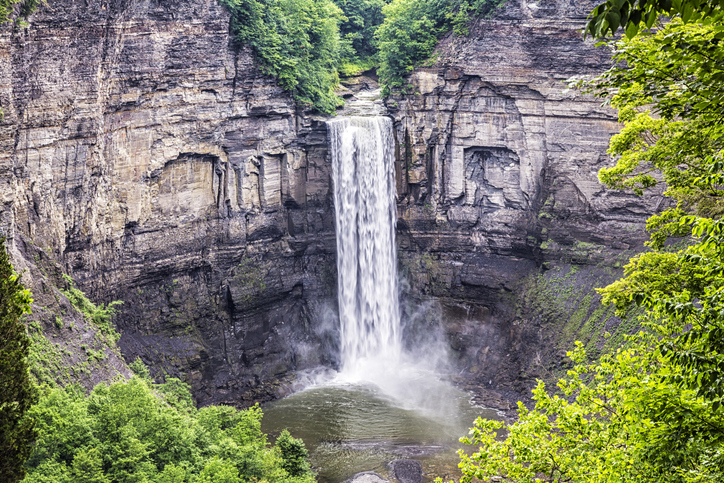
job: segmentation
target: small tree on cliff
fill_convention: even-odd
[[[18,274],[14,272],[4,245],[5,239],[1,238],[0,242],[3,246],[0,250],[0,462],[0,482],[14,482],[22,480],[25,475],[24,464],[30,455],[35,437],[35,433],[32,421],[24,417],[27,411],[37,398],[29,377],[27,359],[30,341],[24,325],[20,320],[22,315],[30,312],[31,293],[22,286]]]
[[[17,19],[27,19],[30,15],[36,11],[40,3],[40,0],[0,0],[0,24],[7,22],[13,17],[13,13],[15,9],[15,5],[19,3],[20,4]]]

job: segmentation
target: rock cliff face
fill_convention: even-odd
[[[159,373],[184,375],[201,401],[237,401],[241,395],[267,399],[275,391],[262,384],[294,369],[326,362],[306,347],[322,343],[309,323],[332,297],[336,282],[334,228],[324,122],[297,112],[291,97],[255,68],[250,53],[233,48],[228,31],[229,16],[216,0],[170,2],[69,0],[42,7],[25,30],[3,25],[0,40],[0,102],[5,113],[0,132],[3,200],[2,227],[9,235],[17,257],[35,264],[27,246],[40,247],[40,253],[64,269],[96,301],[124,300],[118,323],[123,334],[120,344],[127,361],[139,356]]]
[[[597,180],[597,170],[611,163],[606,154],[609,139],[618,129],[615,113],[600,106],[600,101],[568,89],[565,80],[573,76],[601,73],[610,62],[609,52],[582,39],[581,30],[597,1],[538,1],[510,0],[489,19],[476,21],[468,37],[449,36],[438,46],[436,63],[432,67],[415,69],[407,96],[399,92],[386,102],[394,116],[399,147],[398,171],[400,259],[411,284],[411,298],[426,294],[439,300],[451,339],[459,339],[460,358],[473,370],[478,380],[499,384],[532,372],[533,354],[546,351],[546,320],[526,311],[522,299],[525,282],[542,268],[575,264],[590,267],[586,290],[599,278],[594,266],[619,263],[628,251],[642,247],[644,222],[662,197],[641,198],[605,189]]]
[[[19,267],[27,267],[30,284],[45,306],[35,316],[49,328],[63,303],[61,271],[66,272],[96,301],[124,300],[118,322],[122,352],[128,362],[139,356],[159,374],[179,375],[191,383],[198,401],[240,403],[273,397],[284,389],[274,384],[295,370],[335,362],[335,238],[325,120],[300,111],[272,79],[257,72],[248,51],[235,49],[228,34],[229,14],[213,0],[165,2],[133,0],[63,0],[40,8],[27,28],[0,27],[0,103],[5,115],[0,127],[0,221]],[[386,103],[395,120],[398,157],[400,267],[410,283],[408,296],[414,305],[431,301],[440,309],[451,344],[471,375],[499,385],[531,367],[525,351],[545,341],[545,318],[520,306],[516,295],[541,266],[576,263],[591,266],[641,244],[641,224],[660,199],[639,199],[602,189],[595,173],[607,161],[606,146],[617,126],[614,116],[595,101],[566,89],[563,80],[573,75],[601,72],[608,54],[581,40],[580,29],[595,1],[510,0],[490,20],[478,20],[467,38],[448,37],[440,45],[436,64],[413,73],[411,95],[395,95]]]

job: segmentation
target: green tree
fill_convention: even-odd
[[[658,337],[670,335],[665,327],[649,320],[644,324],[650,329],[631,338],[627,347],[602,357],[596,364],[585,363],[586,356],[581,343],[571,355],[576,365],[558,384],[559,394],[552,394],[541,381],[533,392],[536,407],[529,411],[519,402],[518,420],[507,427],[507,436],[502,440],[497,433],[504,423],[479,418],[465,443],[478,446],[479,450],[471,455],[460,452],[464,483],[471,482],[473,477],[485,482],[494,477],[511,482],[574,482],[579,483],[622,482],[683,483],[723,481],[724,475],[724,455],[721,450],[724,436],[724,422],[720,413],[713,411],[709,402],[689,389],[682,390],[669,376],[677,369],[659,349]]]
[[[418,1],[414,0],[394,0],[382,9],[386,19],[376,32],[379,49],[380,65],[378,72],[383,86],[383,92],[386,96],[391,88],[399,88],[405,85],[405,77],[410,73],[416,64],[429,57],[437,44],[438,37],[444,30],[445,16],[449,8],[447,0]]]
[[[26,326],[20,321],[23,315],[30,312],[31,297],[30,292],[23,287],[18,274],[14,272],[4,245],[6,240],[2,237],[0,253],[0,462],[0,481],[20,481],[25,475],[24,465],[30,454],[35,437],[32,419],[25,415],[36,399],[36,392],[30,380],[27,359],[30,341],[26,333]]]
[[[73,460],[72,469],[72,474],[74,479],[79,482],[88,483],[110,483],[108,477],[104,475],[102,466],[103,458],[96,447],[85,450],[81,450],[77,452]]]
[[[271,483],[284,483],[292,479],[297,483],[313,483],[315,478],[304,462],[296,461],[306,469],[293,477],[287,471],[279,448],[269,446],[261,427],[262,412],[258,406],[242,411],[226,406],[211,406],[196,410],[192,405],[188,386],[173,378],[164,384],[154,384],[148,379],[135,376],[130,380],[98,385],[87,397],[80,387],[45,387],[39,402],[30,409],[31,417],[37,421],[38,439],[28,465],[27,483],[53,482],[74,483],[94,481],[166,483],[264,481]]]
[[[630,26],[639,23],[638,14],[598,24],[588,31],[599,37],[616,31],[619,22],[626,27],[627,38],[613,43],[615,65],[587,86],[610,101],[618,110],[623,129],[611,140],[609,152],[616,160],[615,166],[600,171],[599,178],[611,188],[628,189],[640,194],[662,182],[675,205],[651,217],[646,226],[652,234],[648,251],[633,258],[625,268],[624,278],[601,290],[604,303],[614,303],[620,316],[636,305],[644,310],[643,332],[630,338],[627,346],[593,364],[585,364],[580,346],[573,354],[576,366],[558,385],[561,396],[547,390],[541,382],[534,392],[536,407],[530,411],[520,406],[518,421],[509,427],[506,439],[494,439],[499,423],[479,420],[469,441],[480,445],[480,450],[462,461],[466,478],[496,476],[512,481],[615,481],[696,483],[724,481],[724,231],[724,131],[724,50],[721,45],[724,34],[719,2],[665,2],[637,2],[651,16],[663,13],[674,17],[654,30],[639,30]],[[600,21],[601,9],[634,5],[614,0],[594,11],[592,22]],[[654,24],[650,16],[644,19],[649,27]]]
[[[231,12],[231,30],[238,43],[250,46],[259,65],[264,73],[275,76],[282,88],[291,92],[297,102],[304,106],[311,107],[325,113],[332,113],[343,101],[333,93],[338,83],[337,69],[340,58],[339,24],[343,18],[342,11],[330,0],[220,0]]]
[[[502,4],[505,0],[475,0],[472,4],[464,0],[394,0],[383,8],[384,21],[375,34],[379,51],[379,59],[380,65],[378,71],[384,95],[389,95],[391,89],[404,88],[406,84],[405,77],[411,73],[415,66],[428,59],[432,54],[440,38],[452,30],[458,35],[468,35],[467,24],[471,18],[486,15]]]
[[[683,326],[691,328],[678,336],[661,340],[665,353],[680,365],[683,373],[678,376],[680,385],[694,388],[718,407],[724,395],[724,361],[721,357],[724,325],[724,308],[719,299],[724,283],[720,269],[724,260],[720,219],[724,213],[723,126],[721,114],[724,103],[724,50],[719,44],[724,34],[723,24],[709,20],[687,24],[676,17],[656,31],[641,33],[632,39],[620,42],[615,57],[623,63],[614,67],[592,84],[603,95],[613,92],[613,105],[619,108],[619,117],[624,126],[620,134],[612,138],[609,152],[617,158],[616,166],[600,171],[599,178],[610,187],[631,189],[638,194],[663,182],[675,206],[651,217],[646,225],[652,236],[649,245],[653,250],[635,257],[626,268],[626,277],[603,290],[604,301],[614,303],[620,311],[636,304],[666,320],[684,322]],[[674,251],[666,246],[670,237],[682,237],[690,246]]]
[[[361,71],[374,67],[377,62],[377,48],[374,36],[376,31],[384,19],[382,8],[387,4],[389,0],[335,0],[335,4],[342,10],[345,18],[340,25],[341,45],[341,57],[340,72],[345,75],[358,75]]]
[[[16,4],[20,4],[18,11],[19,14],[17,19],[26,19],[35,12],[40,4],[40,0],[0,0],[0,24],[4,23],[11,20]]]
[[[284,429],[275,443],[280,450],[283,461],[282,466],[288,474],[294,477],[302,476],[309,473],[310,468],[307,460],[308,456],[308,452],[302,440],[292,437],[288,431]]]

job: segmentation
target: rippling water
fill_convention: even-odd
[[[296,437],[302,437],[309,451],[311,463],[318,472],[319,481],[326,483],[339,483],[362,471],[375,471],[386,477],[388,462],[395,459],[409,458],[421,461],[427,482],[439,477],[459,477],[457,449],[464,446],[457,440],[466,433],[476,417],[498,418],[496,412],[471,405],[470,396],[440,381],[428,381],[427,390],[431,397],[427,407],[414,409],[400,400],[389,396],[373,385],[336,383],[311,388],[265,406],[262,430],[275,436],[286,428]]]

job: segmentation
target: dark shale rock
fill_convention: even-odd
[[[395,479],[402,483],[421,483],[423,479],[423,472],[421,463],[415,460],[405,459],[400,460],[392,460],[388,465]]]

